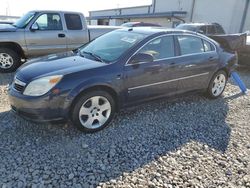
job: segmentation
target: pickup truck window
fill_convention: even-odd
[[[53,13],[47,13],[45,14],[41,14],[43,15],[39,16],[35,23],[38,25],[40,31],[41,30],[62,30],[63,28],[62,29],[62,24],[61,19],[59,14]]]
[[[206,34],[216,34],[215,26],[213,25],[208,25],[208,33]]]
[[[204,34],[206,34],[207,33],[206,28],[206,26],[201,26],[200,29],[203,33]]]
[[[221,26],[220,25],[216,25],[216,34],[225,34],[225,32]]]
[[[81,19],[79,15],[77,14],[65,14],[65,18],[66,24],[68,30],[81,30],[83,29]]]
[[[13,25],[18,28],[25,28],[34,17],[37,13],[35,12],[29,12],[23,16],[14,23]]]

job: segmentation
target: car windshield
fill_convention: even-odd
[[[181,24],[177,26],[176,29],[186,30],[191,31],[196,31],[197,29],[197,27],[192,25],[185,25]]]
[[[148,36],[140,33],[136,33],[128,31],[114,31],[109,33],[108,33],[98,38],[86,45],[79,49],[80,54],[88,58],[88,57],[93,58],[100,61],[108,63],[116,61],[119,57],[120,57],[128,50],[133,46]]]
[[[29,12],[23,16],[14,23],[13,25],[18,28],[25,28],[31,20],[36,14],[36,12]]]

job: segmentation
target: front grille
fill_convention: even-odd
[[[27,84],[21,81],[17,78],[15,77],[13,85],[14,89],[19,92],[23,92],[24,89],[26,85]]]
[[[24,90],[24,86],[14,83],[14,86],[15,90],[20,91],[18,92],[22,92]]]

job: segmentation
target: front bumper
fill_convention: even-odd
[[[12,111],[26,119],[36,122],[43,122],[41,123],[50,122],[64,122],[67,120],[68,116],[68,108],[64,108],[65,98],[64,96],[54,96],[51,94],[39,97],[35,97],[25,96],[11,87],[10,87],[8,92],[9,96],[9,99]]]

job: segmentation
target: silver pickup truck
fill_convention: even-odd
[[[28,58],[46,55],[60,52],[69,51],[77,48],[102,35],[113,30],[118,29],[118,27],[102,26],[87,26],[85,18],[83,14],[74,12],[54,11],[30,11],[13,24],[0,24],[0,72],[13,72]]]

